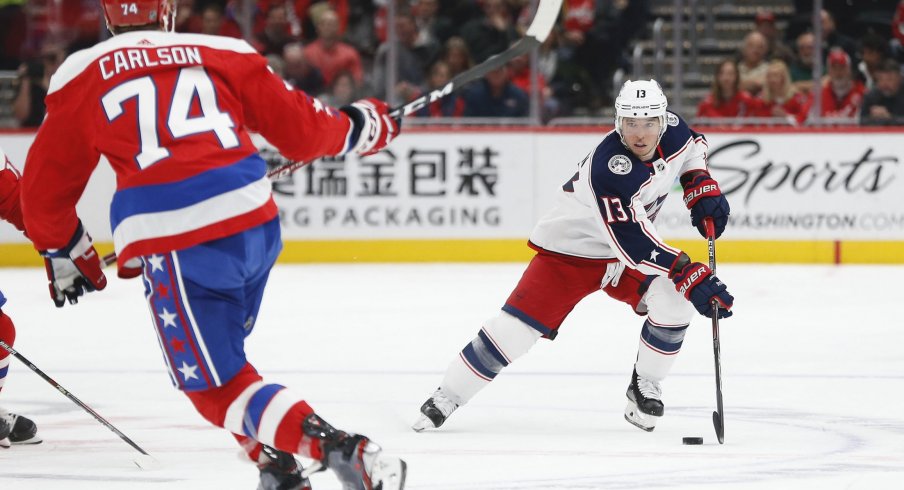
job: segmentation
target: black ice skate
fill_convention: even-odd
[[[37,434],[37,428],[35,423],[31,420],[23,416],[12,413],[8,413],[0,415],[0,419],[4,420],[9,427],[8,442],[13,445],[39,444],[43,441]],[[3,422],[0,422],[0,435],[4,429],[2,428]],[[0,445],[2,445],[3,437],[0,437]]]
[[[308,478],[301,475],[302,467],[295,459],[293,455],[276,449],[269,446],[263,445],[259,458],[260,482],[257,490],[311,490],[311,484]]]
[[[626,393],[629,402],[626,407],[624,416],[626,420],[637,427],[649,432],[653,430],[658,420],[664,414],[664,406],[661,400],[661,388],[658,382],[639,376],[635,367],[631,382]]]
[[[331,469],[342,483],[344,490],[403,490],[406,474],[406,464],[403,460],[383,454],[381,447],[364,436],[348,433],[335,429],[315,414],[311,414],[303,421],[303,432],[308,436],[320,440],[323,453],[323,459],[301,472],[306,477],[315,472],[325,469]]]
[[[460,406],[453,402],[441,389],[437,389],[431,397],[421,406],[420,410],[422,414],[416,422],[412,425],[412,429],[418,432],[428,429],[437,428],[441,426],[451,414],[454,411]]]

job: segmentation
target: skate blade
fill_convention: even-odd
[[[657,422],[660,417],[646,414],[640,411],[634,402],[629,402],[625,409],[624,417],[626,421],[643,430],[649,432],[653,431]]]
[[[427,429],[435,429],[436,427],[430,419],[424,415],[421,415],[419,419],[413,424],[411,428],[416,432],[421,432]]]
[[[44,440],[40,437],[36,435],[27,439],[21,440],[12,440],[10,441],[12,445],[32,445],[41,444]]]
[[[382,490],[403,490],[407,473],[407,465],[404,460],[397,458],[385,456],[381,453],[377,457],[374,462],[371,472],[371,479],[374,488]]]

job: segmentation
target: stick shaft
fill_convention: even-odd
[[[12,347],[0,339],[0,346],[38,375],[50,384],[61,393],[91,415],[99,422],[113,432],[129,445],[142,454],[150,456],[149,454],[109,422],[58,383],[37,367]]]
[[[718,302],[713,299],[712,306],[712,328],[714,359],[716,390],[716,396],[718,420],[716,429],[720,444],[724,438],[724,418],[722,388],[720,340],[718,313]],[[714,275],[716,271],[715,230],[713,221],[708,218],[704,222],[707,234],[708,244],[709,265]]]

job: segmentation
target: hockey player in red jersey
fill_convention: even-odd
[[[629,304],[638,315],[644,316],[636,361],[627,392],[626,421],[650,432],[664,412],[660,384],[672,367],[695,309],[704,316],[730,317],[733,298],[707,265],[692,261],[684,252],[665,243],[656,232],[654,220],[676,179],[680,179],[693,225],[706,237],[704,219],[713,220],[717,238],[728,222],[729,205],[706,168],[706,138],[689,128],[679,116],[666,110],[668,101],[656,81],[626,81],[616,101],[616,126],[581,163],[573,178],[563,185],[557,204],[535,227],[528,243],[537,253],[498,315],[484,324],[477,336],[452,360],[438,389],[426,400],[412,429],[418,431],[439,427],[457,409],[493,380],[503,368],[527,352],[541,336],[553,340],[565,318],[582,298],[601,289],[612,298]],[[714,299],[721,306],[712,312]]]
[[[19,172],[8,159],[2,148],[0,148],[0,219],[7,221],[24,233],[24,228],[19,201]],[[36,444],[42,442],[41,438],[37,435],[37,428],[33,421],[25,417],[11,413],[0,406],[0,448],[9,447],[13,444]],[[2,309],[7,300],[0,290],[0,340],[10,347],[14,345],[16,330],[11,318]],[[6,349],[0,348],[0,394],[8,374],[11,357]]]
[[[84,293],[105,288],[106,282],[96,251],[74,207],[101,155],[106,157],[117,175],[117,187],[109,213],[121,277],[140,267],[154,326],[172,380],[208,421],[233,433],[261,469],[261,489],[308,488],[307,474],[329,467],[348,489],[401,489],[404,483],[405,462],[387,455],[367,437],[334,429],[299,396],[282,386],[264,381],[244,355],[244,339],[254,327],[268,274],[281,248],[279,220],[264,162],[253,145],[248,131],[258,131],[290,160],[308,160],[324,155],[373,154],[385,146],[399,133],[399,122],[389,117],[387,104],[374,99],[362,100],[336,110],[293,88],[271,73],[265,59],[244,41],[226,37],[170,33],[176,8],[173,0],[102,0],[103,10],[112,38],[68,57],[51,80],[46,100],[47,115],[30,150],[23,177],[22,208],[27,231],[46,261],[52,299],[59,306],[76,302]],[[315,460],[313,466],[301,471],[292,453]]]

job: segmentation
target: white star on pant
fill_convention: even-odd
[[[659,252],[658,252],[654,249],[651,253],[650,261],[655,261],[657,257],[659,254]]]
[[[164,323],[164,328],[171,326],[176,328],[175,319],[177,315],[173,313],[168,312],[168,310],[164,307],[162,309],[162,313],[158,314],[158,315]]]
[[[148,259],[151,265],[151,272],[159,271],[163,271],[163,264],[164,256],[154,255]]]
[[[181,367],[176,370],[181,372],[184,377],[184,381],[188,381],[190,379],[200,379],[196,373],[198,366],[196,365],[188,365],[184,360]]]

